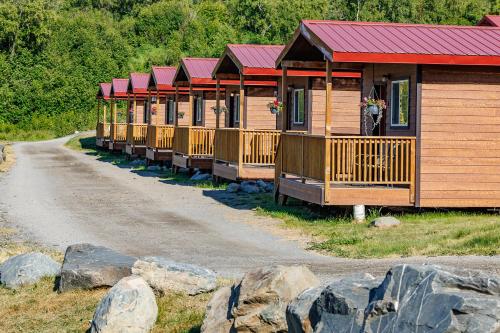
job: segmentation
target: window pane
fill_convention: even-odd
[[[234,98],[234,118],[236,122],[239,122],[240,110],[240,97],[239,95],[235,95]]]
[[[392,90],[391,121],[392,125],[401,126],[408,126],[409,110],[409,80],[401,80],[392,82]]]

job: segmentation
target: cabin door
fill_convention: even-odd
[[[240,111],[239,113],[240,101],[239,96],[238,94],[234,94],[230,96],[229,103],[229,127],[231,128],[235,128],[239,127],[239,121]]]
[[[375,136],[385,136],[386,132],[386,127],[385,125],[387,117],[387,110],[384,110],[382,114],[380,122],[374,127],[372,135]],[[387,102],[387,87],[386,83],[377,83],[374,85],[374,89],[375,95],[377,99],[381,99]],[[377,120],[378,116],[376,115],[372,115],[373,120],[374,124]]]

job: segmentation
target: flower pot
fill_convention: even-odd
[[[271,113],[274,114],[274,115],[279,113],[278,109],[275,107],[271,107],[270,110]]]
[[[378,105],[369,105],[367,108],[368,111],[373,115],[378,115],[379,113],[379,109]]]

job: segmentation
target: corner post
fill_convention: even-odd
[[[177,127],[178,127],[178,110],[179,98],[178,93],[179,95],[178,87],[176,84],[175,91],[175,99],[174,104],[175,102],[174,119],[174,126]]]
[[[159,120],[160,102],[160,96],[159,91],[157,91],[156,96],[156,108],[155,123],[157,127],[159,124]],[[167,109],[166,104],[165,105],[165,109],[164,117],[165,117]]]
[[[216,129],[219,129],[220,127],[220,80],[217,76],[216,78]]]
[[[239,128],[240,130],[244,128],[243,124],[244,120],[243,115],[244,117],[245,111],[244,113],[245,99],[244,79],[244,75],[240,73],[240,79],[239,94],[240,98],[239,105]]]
[[[189,108],[191,115],[191,124],[196,124],[196,112],[194,109],[194,99],[192,86],[190,84],[189,89]]]
[[[326,87],[325,126],[324,151],[325,149],[324,164],[324,203],[328,203],[330,194],[330,176],[331,148],[329,136],[331,135],[331,127],[332,105],[332,93],[333,89],[332,76],[332,70],[333,64],[330,60],[326,60]]]
[[[282,71],[282,87],[281,91],[282,113],[282,132],[286,132],[288,125],[288,104],[288,92],[287,71],[287,67],[283,66]]]
[[[100,118],[101,101],[101,100],[99,97],[97,105],[97,124],[99,124]]]
[[[116,139],[117,121],[117,114],[116,101],[113,97],[112,104],[112,118],[113,136],[113,141],[117,140]]]

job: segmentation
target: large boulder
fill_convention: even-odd
[[[28,285],[38,282],[43,277],[59,275],[61,265],[46,255],[38,252],[34,252],[13,256],[6,260],[0,267],[0,280],[1,284],[8,288],[14,289],[24,285]]]
[[[241,281],[233,286],[230,292],[226,289],[212,298],[210,310],[205,317],[204,326],[204,332],[287,332],[286,311],[287,304],[304,290],[319,285],[319,280],[306,266],[271,266],[246,273]],[[228,331],[228,320],[232,325]]]
[[[300,294],[293,300],[288,304],[286,312],[286,317],[288,328],[288,332],[297,333],[310,333],[314,332],[313,324],[310,318],[311,309],[314,303],[320,296],[323,289],[322,287],[318,287],[312,288],[306,290]]]
[[[207,306],[204,320],[201,329],[201,333],[213,333],[230,332],[234,321],[231,314],[231,309],[233,308],[237,292],[235,292],[234,287],[227,286],[222,288],[215,292]]]
[[[122,278],[131,275],[131,269],[137,258],[124,255],[105,247],[88,244],[76,244],[68,247],[66,251],[61,271],[61,276],[59,286],[59,291],[62,292],[78,288],[88,289],[113,286]]]
[[[156,320],[158,313],[158,309],[153,291],[141,277],[135,276],[130,276],[122,279],[112,287],[104,298],[99,303],[93,317],[91,328],[91,333],[115,333],[119,332],[138,333],[149,332],[152,328]]]
[[[132,268],[132,273],[143,277],[153,289],[163,294],[169,291],[184,292],[190,295],[194,295],[205,292],[209,292],[213,290],[217,287],[217,278],[214,271],[194,265],[182,263],[178,263],[162,257],[145,257],[136,261]]]
[[[496,276],[489,276],[478,271],[456,269],[425,265],[420,266],[404,264],[393,267],[387,274],[381,285],[370,293],[370,303],[366,310],[365,326],[364,330],[368,333],[382,332],[395,333],[419,332],[423,333],[465,332],[490,333],[499,332],[500,326],[500,278]]]

